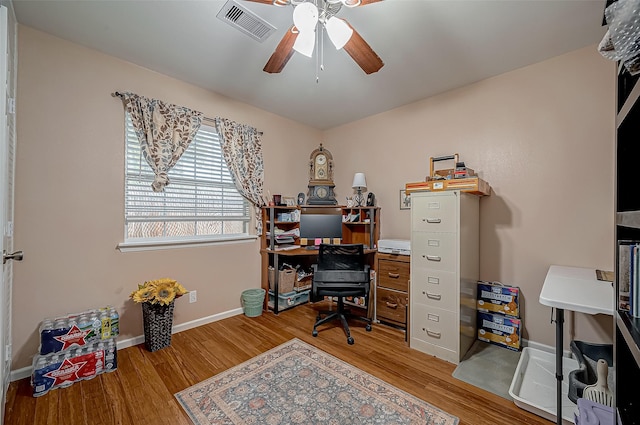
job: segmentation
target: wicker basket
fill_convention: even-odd
[[[294,283],[296,280],[296,273],[295,269],[288,269],[284,270],[278,270],[278,294],[286,293],[290,292],[294,290]],[[274,283],[275,271],[273,267],[269,267],[269,273],[268,277],[269,281],[269,289],[273,291],[274,289]]]
[[[142,304],[145,343],[145,347],[150,351],[153,352],[169,346],[171,342],[174,302],[174,301],[167,305],[153,304],[146,302]]]

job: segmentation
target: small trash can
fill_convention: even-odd
[[[256,317],[261,315],[263,307],[264,299],[266,292],[263,288],[256,288],[254,289],[249,289],[242,292],[242,302],[244,314],[248,317]]]

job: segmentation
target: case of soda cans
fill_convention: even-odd
[[[33,395],[37,397],[46,393],[52,389],[68,386],[79,380],[90,379],[105,371],[114,371],[117,367],[117,349],[115,340],[119,333],[119,316],[117,310],[112,307],[106,307],[44,320],[40,327],[40,344],[39,353],[33,358],[33,371],[31,379],[33,390]]]

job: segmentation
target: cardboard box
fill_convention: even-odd
[[[477,289],[477,309],[482,312],[499,313],[514,317],[519,317],[519,309],[520,293],[519,288],[490,282],[478,282]]]
[[[501,314],[488,313],[478,312],[478,318],[477,322],[478,330],[478,339],[487,342],[507,348],[516,351],[520,351],[521,347],[521,320],[516,318],[505,316]]]

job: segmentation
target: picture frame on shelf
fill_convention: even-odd
[[[294,197],[283,197],[282,202],[283,205],[290,207],[296,206],[296,198]]]
[[[411,199],[410,194],[407,194],[405,189],[401,189],[400,192],[400,210],[406,210],[411,208]]]

